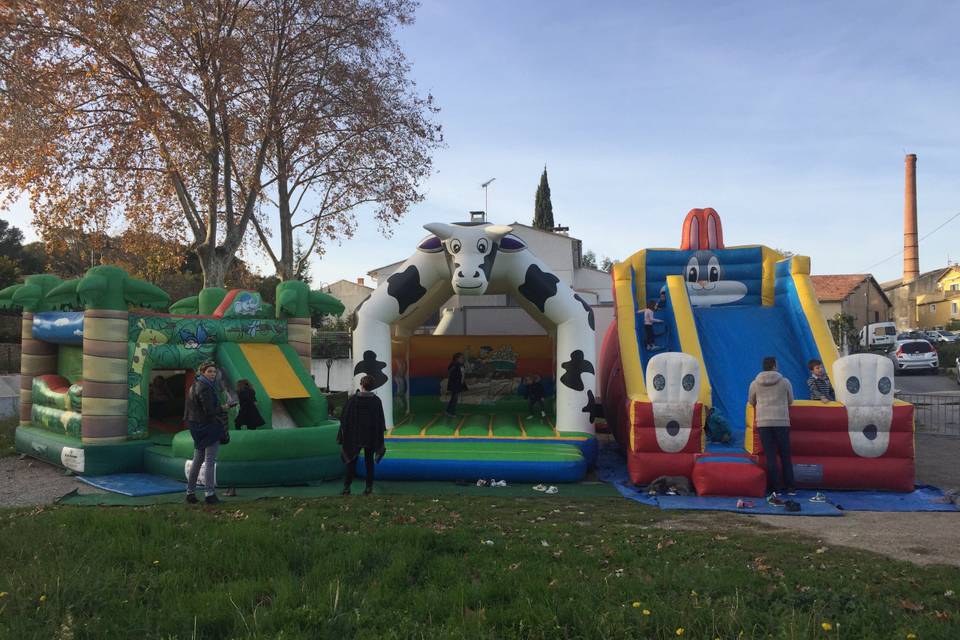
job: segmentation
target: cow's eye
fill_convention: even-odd
[[[477,241],[477,248],[480,253],[486,253],[488,246],[487,240],[484,238],[482,238]]]
[[[450,242],[450,250],[454,253],[459,253],[461,246],[461,242],[457,239],[455,239]]]

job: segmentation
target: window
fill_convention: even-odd
[[[931,313],[935,313],[936,311],[936,304],[930,304],[929,307],[929,312]]]
[[[951,305],[951,314],[954,316],[958,315],[958,303],[956,302],[952,302]]]
[[[931,345],[925,341],[917,341],[915,342],[905,342],[900,348],[902,352],[907,354],[928,353],[933,350]]]
[[[954,283],[950,285],[950,290],[955,291],[956,291],[960,290],[960,283]]]

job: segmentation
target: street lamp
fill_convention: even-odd
[[[485,191],[485,208],[484,210],[485,214],[488,213],[488,188],[491,183],[497,179],[494,177],[481,184],[481,188]]]

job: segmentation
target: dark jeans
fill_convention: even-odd
[[[530,414],[535,414],[538,409],[540,413],[545,413],[545,403],[543,398],[528,398],[529,410]]]
[[[794,479],[790,449],[790,427],[759,427],[758,430],[766,459],[767,479],[767,488],[768,492],[794,488]],[[779,452],[780,463],[783,471],[784,481],[782,485],[778,483],[778,477],[776,457],[776,452]]]
[[[375,452],[373,447],[365,447],[362,449],[364,457],[366,476],[366,487],[373,487],[374,479]],[[349,489],[356,474],[356,469],[359,457],[359,454],[346,464],[346,472],[344,484],[344,488]]]
[[[446,412],[449,414],[455,414],[460,393],[459,391],[450,393],[450,399],[447,406]]]
[[[653,325],[644,325],[645,334],[646,346],[655,345],[655,336],[654,332]]]

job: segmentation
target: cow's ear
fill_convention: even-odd
[[[447,240],[454,236],[456,232],[456,228],[453,226],[448,224],[435,222],[424,225],[424,228],[443,240]]]
[[[523,250],[526,248],[526,244],[518,237],[512,234],[509,234],[502,237],[499,243],[500,250],[506,252],[514,252]]]
[[[504,236],[512,232],[512,227],[505,225],[489,225],[483,228],[483,232],[495,241],[499,241]]]
[[[422,252],[431,253],[441,252],[443,249],[442,241],[436,235],[430,235],[423,239],[418,246],[417,249]]]

